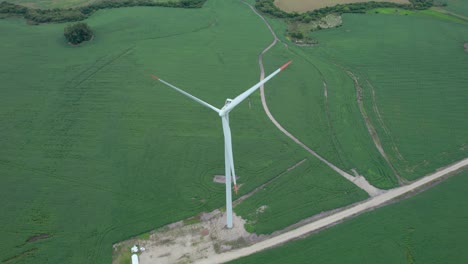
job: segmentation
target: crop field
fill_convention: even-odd
[[[222,130],[218,116],[150,78],[151,72],[220,108],[227,97],[234,97],[258,81],[257,55],[271,41],[271,36],[259,18],[245,5],[238,1],[209,1],[202,9],[146,8],[142,7],[102,10],[85,20],[97,34],[92,41],[79,47],[69,47],[63,37],[64,24],[26,25],[24,20],[11,18],[0,20],[0,30],[5,37],[1,44],[0,56],[5,63],[0,64],[1,93],[0,100],[0,173],[1,177],[0,260],[4,263],[104,263],[110,262],[113,243],[164,225],[224,206],[224,186],[212,182],[213,175],[224,173]],[[251,96],[251,108],[247,102],[239,106],[231,115],[233,142],[241,195],[278,175],[305,158],[314,159],[277,130],[266,117],[261,106],[258,93]],[[325,197],[329,192],[333,203],[310,204],[309,213],[351,203],[365,197],[351,185],[315,161],[309,161],[317,166],[307,167],[306,175],[297,183],[318,186],[307,193],[313,197]],[[296,67],[291,65],[288,71],[276,77],[274,81],[283,82]],[[278,54],[276,68],[290,58],[287,54]],[[336,198],[336,192],[350,190],[351,194]],[[282,218],[281,223],[267,223],[274,227],[286,224]],[[320,183],[314,177],[321,179],[326,175],[326,182]],[[336,182],[337,190],[329,190]]]
[[[0,86],[0,199],[0,263],[107,263],[111,262],[112,244],[155,228],[224,206],[224,185],[213,183],[213,175],[225,173],[221,123],[217,114],[195,103],[149,77],[153,73],[219,108],[226,99],[234,97],[259,80],[258,55],[272,40],[272,36],[261,20],[240,0],[211,1],[200,9],[141,7],[99,10],[86,21],[96,33],[93,40],[78,47],[69,46],[62,35],[65,24],[47,24],[28,26],[23,19],[9,18],[0,20],[1,43]],[[283,126],[307,145],[348,173],[364,175],[375,187],[387,189],[398,185],[398,180],[390,166],[375,147],[357,102],[358,97],[363,98],[364,108],[375,128],[395,170],[404,178],[411,180],[467,156],[468,126],[466,119],[468,53],[463,51],[463,44],[468,38],[468,28],[464,22],[428,16],[367,14],[363,15],[345,15],[343,27],[312,33],[320,44],[313,47],[298,47],[279,36],[289,47],[279,44],[264,56],[266,72],[270,72],[288,60],[295,62],[266,86],[266,96],[271,112]],[[274,127],[263,111],[259,94],[255,94],[230,114],[235,160],[241,196],[274,178],[269,184],[240,204],[235,210],[249,221],[248,229],[260,233],[270,233],[318,213],[365,199],[367,195],[306,152]],[[80,4],[72,1],[28,1],[44,8]],[[277,32],[284,32],[286,25],[279,20],[269,19]],[[363,93],[358,96],[349,71],[357,77]],[[281,174],[305,158],[304,163],[288,173]]]
[[[468,253],[465,246],[468,242],[468,210],[460,210],[467,207],[466,190],[468,186],[468,172],[464,171],[440,184],[407,200],[369,212],[304,239],[292,242],[280,247],[249,256],[229,263],[247,264],[252,263],[307,263],[312,259],[316,263],[398,263],[468,263]]]
[[[376,8],[371,10],[366,13],[373,14],[383,14],[402,15],[406,16],[410,15],[413,16],[417,16],[430,17],[445,20],[463,24],[468,22],[468,18],[464,18],[464,17],[454,13],[452,13],[440,8],[434,8],[423,10],[416,10],[418,11],[395,8]]]
[[[468,98],[465,90],[468,80],[464,70],[468,67],[463,45],[468,33],[466,22],[443,14],[436,16],[430,11],[406,16],[388,14],[344,15],[343,27],[313,32],[312,37],[319,41],[319,45],[312,47],[296,47],[290,44],[287,50],[278,45],[274,52],[288,54],[293,57],[300,70],[294,72],[294,78],[290,80],[281,80],[272,84],[267,96],[271,110],[281,124],[305,143],[325,157],[350,173],[355,169],[377,187],[388,188],[397,185],[396,173],[404,179],[413,180],[430,172],[466,157],[468,140],[465,102]],[[395,171],[390,166],[382,157],[371,138],[356,102],[356,87],[349,72],[353,74],[361,87],[363,106]],[[283,32],[286,26],[270,19],[277,32]],[[288,90],[274,87],[290,86]],[[430,24],[431,30],[422,30]],[[440,70],[439,65],[444,65],[444,71]],[[270,59],[266,56],[267,65]]]
[[[440,0],[441,3],[443,3],[447,4],[447,6],[443,8],[451,12],[468,17],[468,2],[464,0]]]
[[[20,4],[28,7],[37,8],[49,9],[54,8],[70,8],[79,6],[83,6],[89,4],[95,3],[100,1],[98,0],[44,0],[11,0],[7,2],[9,2],[17,4]],[[151,0],[154,2],[167,2],[170,0]],[[179,0],[172,0],[170,1],[177,2],[181,0]]]
[[[317,0],[275,0],[274,2],[277,7],[285,11],[290,12],[304,12],[322,8],[334,6],[340,4],[358,3],[363,2],[370,2],[367,0]],[[410,2],[407,0],[372,0],[378,2],[389,2],[406,4]]]
[[[338,67],[328,62],[313,57],[301,48],[292,46],[286,50],[279,46],[275,52],[289,54],[299,69],[291,74],[293,78],[272,83],[267,95],[271,110],[279,122],[302,141],[323,156],[341,168],[354,175],[354,169],[358,174],[363,175],[375,186],[386,189],[396,186],[397,182],[391,171],[373,144],[360,114],[356,101],[356,93],[352,83],[347,75]],[[265,59],[268,66],[276,64],[275,60],[266,55]],[[280,89],[280,87],[290,87],[287,89]],[[278,57],[272,53],[273,58]]]
[[[319,213],[322,211],[338,208],[349,204],[350,202],[362,200],[368,197],[366,192],[365,192],[343,178],[339,181],[336,180],[335,172],[318,160],[315,159],[306,161],[293,170],[279,177],[270,183],[264,188],[250,197],[235,208],[235,212],[243,218],[247,220],[247,226],[250,226],[250,230],[258,234],[268,234],[281,229],[298,222],[303,219]]]
[[[359,15],[344,15],[344,26],[336,30],[327,30],[314,34],[321,44],[319,49],[311,50],[312,54],[323,57],[342,65],[354,72],[363,88],[364,103],[381,139],[383,145],[397,171],[405,178],[412,180],[438,168],[466,157],[468,140],[465,103],[467,99],[466,87],[468,80],[465,70],[468,66],[467,54],[463,48],[464,41],[468,36],[467,24],[432,17],[381,15],[377,14],[364,17]],[[372,107],[373,101],[378,109]],[[431,30],[422,30],[429,26]],[[444,65],[444,69],[440,70],[440,65]],[[342,41],[345,34],[346,40]]]

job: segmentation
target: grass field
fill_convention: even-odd
[[[219,116],[149,78],[153,73],[218,107],[258,81],[257,56],[273,39],[262,21],[241,1],[224,1],[208,1],[202,9],[142,8],[125,8],[99,11],[85,21],[96,31],[96,38],[80,47],[68,46],[63,37],[64,24],[28,26],[20,19],[1,19],[0,26],[4,38],[0,45],[0,56],[5,63],[0,64],[0,172],[1,178],[0,261],[6,263],[110,263],[113,243],[147,231],[224,205],[224,186],[212,182],[212,176],[224,172],[222,131]],[[348,69],[358,76],[364,91],[364,104],[396,168],[410,180],[466,156],[467,126],[465,119],[467,53],[463,52],[463,42],[468,35],[466,25],[431,17],[376,15],[344,15],[344,27],[313,33],[321,44],[316,47],[277,46],[264,57],[267,73],[291,58],[295,63],[266,86],[267,98],[271,111],[283,126],[326,158],[350,173],[354,169],[379,188],[396,187],[396,178],[373,144],[356,102],[356,91],[352,81],[343,69]],[[297,146],[274,127],[265,115],[257,93],[251,96],[251,110],[247,102],[239,106],[231,116],[236,167],[242,195],[273,178],[306,157],[308,161],[248,199],[236,209],[253,223],[252,228],[261,233],[268,233],[316,213],[363,199],[365,195]],[[370,89],[375,89],[377,102],[384,126],[372,109]],[[274,28],[282,32],[287,25],[272,19]],[[262,215],[255,215],[261,205],[268,205]],[[286,208],[290,210],[288,215],[278,213]]]
[[[308,263],[312,258],[317,263],[442,263],[464,263],[468,261],[468,253],[464,250],[468,240],[468,211],[462,209],[468,206],[465,189],[468,188],[468,172],[465,171],[423,193],[417,195],[399,203],[369,212],[343,223],[301,240],[291,242],[283,246],[246,257],[229,263]]]
[[[345,15],[343,27],[336,30],[323,31],[314,35],[323,44],[312,52],[318,56],[324,56],[338,64],[345,65],[359,76],[364,92],[364,101],[380,136],[384,146],[394,165],[402,176],[411,180],[421,176],[435,169],[466,157],[468,140],[465,102],[468,98],[465,90],[468,80],[464,70],[468,67],[467,53],[463,49],[464,40],[468,37],[468,28],[466,24],[430,17],[382,15],[377,14],[364,17],[359,15]],[[371,105],[372,100],[376,102],[382,121],[378,118]],[[371,90],[375,89],[375,97],[373,100]],[[342,35],[348,36],[344,42]],[[440,65],[444,65],[444,70],[440,70]],[[429,26],[431,30],[422,30]]]
[[[10,62],[0,64],[1,93],[0,100],[0,173],[1,177],[0,262],[9,263],[109,263],[113,243],[147,231],[224,205],[224,185],[212,183],[212,176],[224,172],[222,131],[218,116],[150,78],[150,73],[154,73],[218,107],[258,81],[257,55],[271,41],[271,36],[259,18],[245,5],[238,1],[209,1],[202,9],[190,10],[166,8],[125,8],[99,11],[85,21],[95,30],[96,36],[92,41],[79,47],[68,46],[63,37],[64,24],[47,24],[28,27],[22,19],[0,19],[0,30],[6,38],[0,43],[2,60]],[[245,193],[276,176],[308,155],[277,130],[263,113],[258,94],[251,96],[252,109],[244,102],[231,115],[233,143],[241,194]],[[337,174],[327,172],[328,177],[325,185],[332,186],[337,183],[338,191],[349,188]],[[306,171],[311,184],[321,185],[312,176],[323,177],[322,166]],[[337,204],[351,203],[362,196],[341,196]],[[294,65],[273,80],[280,82],[294,72]],[[276,68],[290,57],[278,54]],[[308,212],[320,211],[331,206],[318,204]],[[309,195],[318,195],[323,190],[309,190]]]
[[[352,3],[369,2],[365,0],[318,0],[320,1],[314,0],[275,0],[274,2],[277,7],[285,11],[290,12],[305,12],[326,7],[334,6],[340,4],[347,4]],[[410,2],[407,0],[372,0],[378,2],[389,2],[407,4]]]
[[[288,50],[277,46],[277,52],[295,55],[295,63],[300,63],[301,72],[296,72],[293,80],[281,80],[273,84],[267,94],[272,112],[283,125],[301,140],[335,163],[351,173],[351,168],[356,168],[359,173],[366,176],[372,184],[382,188],[387,188],[396,185],[394,174],[374,146],[355,101],[356,91],[352,79],[345,72],[349,70],[356,75],[363,90],[362,96],[365,109],[375,128],[386,152],[397,173],[410,181],[467,156],[467,128],[465,103],[467,94],[464,89],[468,83],[464,69],[468,67],[463,44],[468,36],[468,30],[464,22],[431,15],[385,15],[381,14],[353,15],[344,15],[343,27],[315,32],[310,35],[320,43],[316,47],[297,47],[290,45]],[[286,25],[270,20],[278,32],[284,32]],[[327,99],[324,95],[323,81],[327,83]],[[289,90],[274,88],[290,86]],[[440,65],[444,65],[444,70],[440,71]],[[431,30],[425,30],[429,24]]]
[[[336,165],[352,174],[354,168],[360,175],[365,175],[370,182],[377,187],[387,189],[397,185],[397,181],[389,168],[374,146],[358,108],[356,101],[356,94],[353,84],[347,75],[337,66],[310,53],[316,47],[298,47],[291,44],[287,50],[281,45],[276,46],[270,53],[266,55],[264,61],[271,70],[278,62],[277,57],[288,56],[293,60],[297,70],[289,74],[291,78],[278,80],[277,82],[270,84],[271,89],[267,90],[266,94],[271,112],[280,123],[300,140]],[[278,30],[286,25],[274,24]],[[324,82],[327,88],[327,94],[325,97]]]
[[[335,178],[335,172],[319,161],[315,160],[307,160],[292,171],[281,176],[250,197],[235,208],[235,212],[243,218],[247,220],[247,225],[251,226],[250,230],[258,234],[268,234],[281,229],[298,222],[303,219],[319,213],[322,211],[329,210],[347,205],[352,201],[357,201],[362,200],[368,197],[366,193],[345,179],[338,181]]]

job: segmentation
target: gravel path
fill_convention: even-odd
[[[288,232],[258,243],[251,246],[213,256],[208,259],[203,260],[195,263],[223,263],[255,253],[284,243],[290,240],[298,238],[315,231],[322,229],[339,222],[347,218],[355,216],[368,210],[382,205],[394,199],[409,193],[449,174],[468,166],[468,158],[465,159],[427,176],[410,184],[390,190],[380,195],[371,198],[364,202],[352,207],[298,228]]]

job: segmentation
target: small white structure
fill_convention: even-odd
[[[138,253],[138,248],[135,244],[131,249],[131,252],[134,253]]]
[[[132,264],[139,264],[138,254],[137,256],[137,254],[133,254],[132,257]]]
[[[137,256],[136,252],[137,254],[139,250],[137,246],[135,244],[131,249],[132,254],[133,252],[132,256],[131,261],[132,259],[132,264],[139,264],[138,254]]]

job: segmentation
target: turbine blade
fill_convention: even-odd
[[[217,108],[198,98],[192,95],[173,85],[161,79],[154,75],[151,75],[152,78],[174,89],[180,93],[203,105],[213,110],[218,113],[220,112],[220,109]]]
[[[226,113],[230,112],[232,109],[244,100],[250,95],[276,75],[283,70],[290,64],[293,62],[289,61],[283,65],[275,71],[261,81],[250,88],[235,98],[224,108],[223,112]]]

